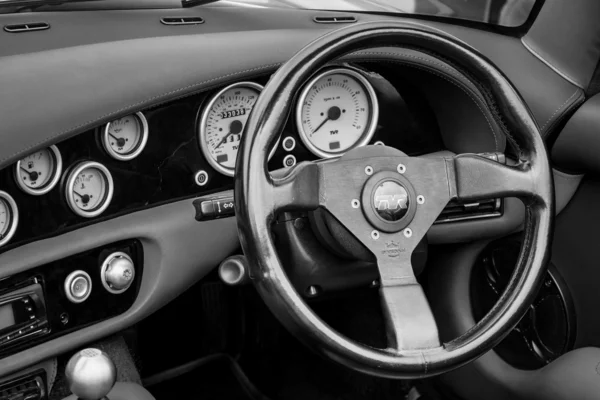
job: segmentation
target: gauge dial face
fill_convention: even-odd
[[[6,233],[10,229],[12,217],[12,213],[8,204],[4,199],[0,199],[0,239],[5,237]]]
[[[362,146],[368,143],[372,137],[376,127],[378,116],[378,105],[375,93],[370,83],[359,73],[349,69],[336,69],[327,71],[317,76],[306,85],[301,94],[296,114],[296,121],[302,141],[313,154],[323,158],[338,156],[355,147]]]
[[[7,192],[0,191],[0,246],[6,244],[14,236],[18,223],[18,208],[13,198]]]
[[[73,193],[75,196],[75,203],[77,207],[83,210],[93,210],[100,204],[101,204],[106,194],[107,184],[104,176],[97,168],[86,168],[79,173],[75,178],[72,189]]]
[[[103,165],[93,162],[85,162],[80,164],[71,172],[67,181],[67,189],[66,194],[68,203],[71,209],[77,214],[86,217],[93,217],[102,213],[108,206],[112,198],[113,188],[112,178],[108,170]]]
[[[147,141],[148,133],[148,127],[146,119],[142,113],[138,113],[126,116],[108,123],[105,127],[103,137],[103,145],[106,151],[114,158],[120,160],[131,160],[141,153]]]
[[[260,85],[250,82],[242,82],[227,87],[216,94],[209,102],[202,115],[200,126],[200,144],[205,157],[214,168],[225,175],[233,176],[237,154],[244,128],[250,113],[262,89]]]
[[[48,192],[55,186],[59,179],[62,169],[62,161],[60,153],[55,145],[38,151],[20,160],[16,165],[15,175],[17,182],[23,191],[35,195],[40,195]]]

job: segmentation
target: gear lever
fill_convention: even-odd
[[[88,348],[80,351],[73,355],[67,364],[65,372],[70,391],[81,400],[98,400],[105,399],[107,394],[111,391],[116,381],[116,367],[108,355],[100,350],[92,348]]]

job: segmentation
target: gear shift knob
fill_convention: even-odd
[[[83,400],[99,400],[104,398],[110,391],[113,387],[116,381],[116,368],[114,364],[107,354],[97,349],[89,348],[80,351],[71,357],[66,367],[65,373],[69,388],[74,395]]]

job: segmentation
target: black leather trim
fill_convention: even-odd
[[[579,0],[566,2],[562,0],[546,0],[529,32],[521,40],[528,50],[565,79],[582,89],[587,87],[600,56],[600,25],[597,18],[600,14],[600,3],[596,0]]]
[[[600,173],[600,93],[585,102],[575,113],[567,123],[558,137],[552,149],[552,159],[558,167],[568,171],[583,172]]]
[[[476,107],[484,118],[489,129],[488,131],[491,136],[492,144],[487,150],[504,151],[506,142],[506,138],[494,116],[489,110],[486,105],[485,99],[478,87],[459,71],[448,64],[427,54],[408,49],[396,48],[386,48],[374,49],[357,52],[345,57],[354,61],[371,62],[389,62],[424,71],[434,75],[450,83],[460,90]],[[467,126],[461,131],[444,132],[444,130],[453,127],[441,126],[442,134],[445,138],[446,146],[452,151],[458,151],[449,145],[447,136],[460,137],[460,142],[482,140],[477,137],[472,137],[474,133],[466,132]],[[444,110],[436,110],[436,114],[440,114]],[[480,135],[484,132],[476,132],[475,135]],[[475,124],[475,121],[471,120],[467,122]]]

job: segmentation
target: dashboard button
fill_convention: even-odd
[[[195,176],[195,183],[199,186],[204,186],[208,183],[209,177],[207,172],[203,170],[201,170],[197,172]]]
[[[88,298],[91,293],[92,287],[92,283],[90,275],[83,271],[79,270],[73,272],[69,274],[65,280],[64,285],[65,293],[68,299],[73,303],[80,303],[84,302]]]
[[[290,136],[287,136],[283,141],[282,145],[283,149],[289,152],[293,150],[294,150],[295,146],[296,146],[296,142],[294,138]]]
[[[284,157],[283,163],[284,167],[288,168],[294,166],[296,163],[296,159],[294,155],[290,154]]]

